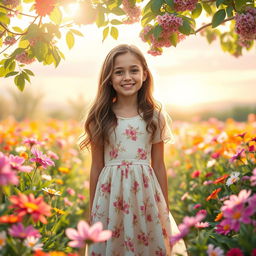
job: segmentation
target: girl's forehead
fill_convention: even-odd
[[[137,66],[142,66],[142,64],[138,57],[135,55],[129,52],[122,54],[117,56],[115,59],[114,64],[114,68],[120,67],[124,67]]]

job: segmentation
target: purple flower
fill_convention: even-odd
[[[27,226],[29,227],[24,227],[22,223],[18,223],[9,228],[8,231],[11,236],[20,238],[24,239],[30,236],[37,237],[41,237],[40,232],[39,234],[38,230],[34,229],[32,225]]]
[[[220,224],[219,223],[216,227],[216,232],[220,234],[226,235],[232,230],[231,227],[231,220],[229,219],[225,219],[221,221]]]
[[[231,157],[230,162],[234,162],[236,160],[241,158],[241,154],[246,150],[244,149],[240,149],[240,151],[239,149],[235,155]]]
[[[86,241],[95,242],[102,242],[108,240],[112,235],[112,231],[110,230],[102,230],[103,226],[101,222],[97,222],[90,227],[89,226],[85,221],[81,220],[78,224],[77,229],[78,230],[71,228],[66,229],[66,234],[68,238],[72,240],[67,244],[71,247],[75,247],[78,248],[84,247]]]
[[[9,154],[9,162],[12,168],[12,169],[17,170],[22,172],[26,172],[28,173],[32,171],[33,167],[29,166],[22,166],[23,162],[24,164],[25,159],[21,157],[17,156],[15,156],[11,154],[10,156]]]
[[[41,145],[41,141],[40,143],[37,139],[33,138],[25,138],[23,141],[23,143],[28,144],[32,147],[32,146],[37,145]]]
[[[30,161],[33,162],[37,162],[35,163],[39,166],[41,166],[45,169],[49,166],[53,166],[55,165],[53,161],[46,155],[44,154],[36,148],[34,146],[31,150],[32,154],[36,157],[35,158],[31,158]]]
[[[0,154],[0,185],[5,185],[12,184],[17,185],[19,182],[18,178],[16,175],[16,174],[11,168],[8,157],[6,157],[1,151]]]

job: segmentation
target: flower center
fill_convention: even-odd
[[[25,207],[33,210],[37,210],[38,208],[38,206],[36,204],[28,202],[27,202],[23,205],[25,205]]]
[[[36,244],[35,243],[31,241],[31,242],[28,243],[29,246],[32,247]]]
[[[214,251],[210,253],[210,256],[218,256],[216,252]]]
[[[6,240],[0,238],[0,246],[4,245],[4,241]]]
[[[239,219],[241,217],[241,213],[240,212],[236,212],[235,214],[234,212],[233,218],[235,219]]]
[[[223,228],[225,231],[230,229],[230,225],[228,224],[227,224],[223,226]]]

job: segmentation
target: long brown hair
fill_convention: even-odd
[[[116,93],[111,84],[111,77],[113,70],[115,58],[122,54],[130,53],[137,57],[142,64],[143,70],[147,72],[147,77],[139,91],[137,97],[137,112],[142,113],[142,117],[146,123],[146,130],[151,133],[151,141],[153,138],[158,124],[153,120],[154,111],[157,110],[159,121],[160,113],[162,108],[160,104],[156,102],[152,95],[153,91],[153,78],[146,61],[141,51],[135,45],[120,44],[111,50],[106,57],[101,69],[99,78],[97,95],[88,113],[84,126],[85,133],[82,135],[86,137],[80,142],[80,149],[90,146],[93,143],[100,143],[109,142],[108,136],[110,131],[116,127],[117,123],[117,117],[111,108],[116,100]]]

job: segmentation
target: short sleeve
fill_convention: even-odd
[[[159,117],[159,112],[155,112],[154,115],[155,120],[157,124],[157,129],[155,132],[155,134],[152,143],[153,144],[163,141],[165,143],[175,144],[175,139],[174,135],[172,131],[172,120],[169,114],[166,112],[161,111]]]

